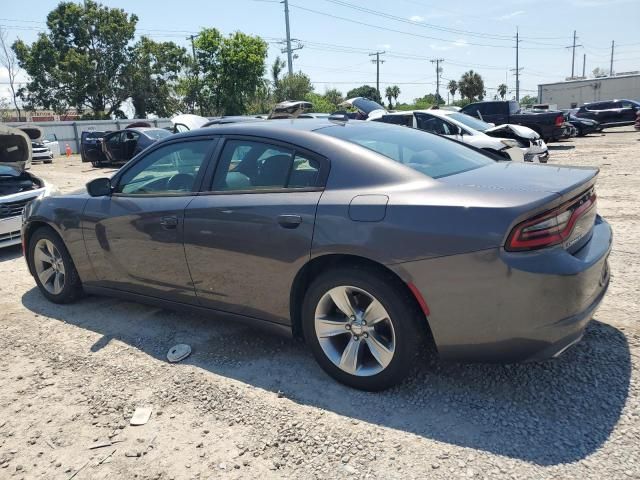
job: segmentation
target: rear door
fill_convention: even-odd
[[[288,323],[290,294],[295,276],[304,263],[309,259],[316,211],[328,171],[328,160],[290,145],[257,138],[229,137],[221,147],[215,173],[211,175],[208,192],[201,194],[190,203],[185,212],[184,249],[200,304],[206,307],[280,323]]]
[[[620,120],[618,121],[629,124],[636,122],[635,121],[638,108],[638,105],[628,100],[624,100],[619,103],[621,103]]]

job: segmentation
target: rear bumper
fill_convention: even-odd
[[[577,252],[572,254],[559,247],[524,253],[511,253],[499,248],[454,256],[406,263],[398,266],[421,293],[429,306],[430,314],[428,320],[439,354],[444,359],[459,361],[511,362],[540,360],[554,356],[579,339],[606,292],[609,281],[608,257],[612,242],[612,232],[608,224],[598,217],[591,240]]]

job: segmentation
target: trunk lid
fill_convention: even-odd
[[[594,168],[557,166],[533,164],[504,162],[497,163],[458,174],[437,179],[450,185],[477,188],[483,190],[491,190],[536,192],[557,194],[562,197],[573,194],[577,190],[585,190],[594,183],[599,170]]]

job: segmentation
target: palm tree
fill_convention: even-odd
[[[393,88],[390,86],[388,86],[385,91],[385,97],[386,97],[388,101],[389,109],[393,108],[392,107],[393,92]]]
[[[394,101],[394,102],[397,106],[397,99],[401,92],[400,88],[396,85],[394,85],[391,87],[392,93],[391,91]]]
[[[279,77],[280,74],[286,65],[286,64],[278,55],[273,63],[271,68],[271,72],[274,88],[277,88],[280,80]]]
[[[472,70],[464,73],[458,83],[458,89],[462,97],[471,101],[473,101],[477,98],[483,98],[485,92],[483,79],[480,75]]]
[[[458,85],[456,81],[454,80],[450,80],[447,87],[449,92],[451,95],[451,102],[455,101],[454,100],[455,94],[458,89]]]
[[[506,84],[500,84],[497,88],[498,93],[501,99],[504,100],[506,96],[508,88]]]

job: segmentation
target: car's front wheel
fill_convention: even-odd
[[[45,297],[55,303],[68,303],[73,301],[81,295],[82,287],[80,279],[72,259],[61,238],[50,227],[41,227],[33,233],[29,242],[29,259],[30,267],[38,286]]]
[[[354,388],[373,391],[382,390],[400,382],[412,369],[421,337],[419,323],[424,320],[410,295],[392,278],[373,270],[354,267],[350,269],[339,269],[327,272],[316,279],[308,289],[303,306],[303,330],[305,338],[320,366],[335,379]]]

